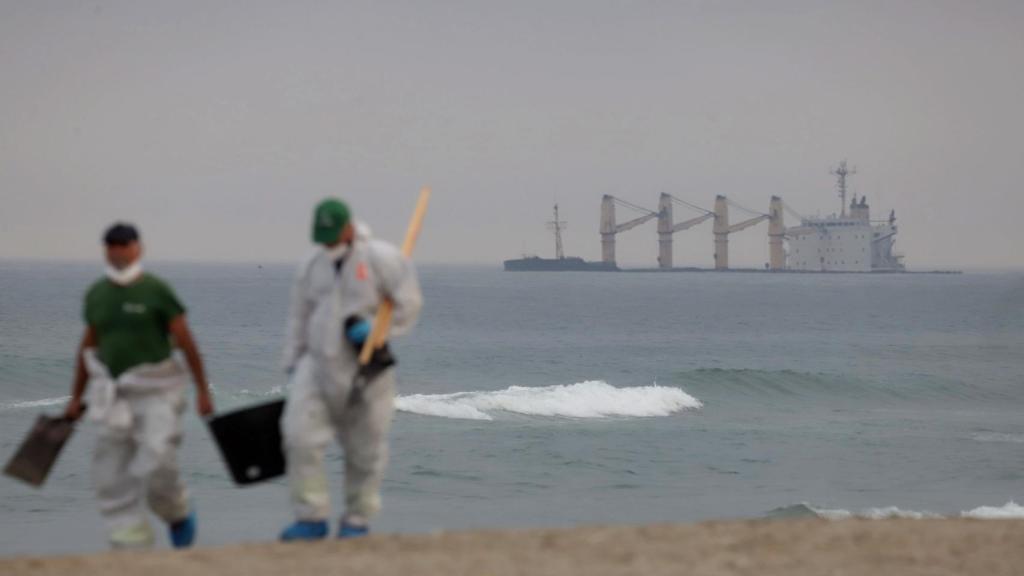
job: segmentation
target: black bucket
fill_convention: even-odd
[[[283,399],[219,415],[209,420],[208,425],[211,431],[233,479],[238,485],[248,485],[279,477],[285,473],[285,461],[280,430],[280,423],[285,403]]]

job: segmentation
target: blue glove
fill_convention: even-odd
[[[364,344],[370,335],[372,328],[372,326],[370,322],[364,319],[359,319],[354,322],[349,323],[349,325],[346,329],[345,334],[346,339],[351,343],[355,345],[360,346]]]

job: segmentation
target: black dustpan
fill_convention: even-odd
[[[282,437],[280,431],[280,423],[285,403],[283,399],[238,410],[209,419],[208,424],[220,451],[235,482],[240,485],[247,485],[271,479],[283,475],[285,471],[285,461],[282,446]]]
[[[32,486],[39,487],[44,483],[61,450],[74,431],[74,422],[65,417],[52,417],[40,415],[27,436],[4,468],[4,474],[23,481]]]

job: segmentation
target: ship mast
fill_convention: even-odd
[[[554,231],[556,243],[556,258],[560,260],[564,258],[561,231],[567,226],[567,222],[559,220],[559,211],[557,202],[554,206],[554,220],[547,223],[549,228]]]
[[[846,180],[846,176],[856,174],[856,166],[852,169],[848,170],[846,160],[840,161],[839,168],[830,171],[830,173],[837,176],[838,182],[838,192],[841,199],[841,217],[846,219],[846,195],[847,191]]]

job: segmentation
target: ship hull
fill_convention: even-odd
[[[577,257],[570,257],[559,259],[548,259],[536,257],[510,260],[504,261],[504,271],[619,271],[618,266],[603,262],[589,262]]]

